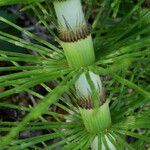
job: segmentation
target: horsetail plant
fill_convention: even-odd
[[[92,65],[95,61],[95,57],[93,44],[91,35],[84,17],[84,15],[81,4],[81,0],[69,0],[57,1],[57,0],[53,2],[56,14],[58,21],[58,26],[61,43],[62,47],[64,51],[70,67],[76,68],[87,67],[88,65]],[[94,133],[96,138],[97,133],[101,131],[107,130],[111,125],[111,119],[109,107],[109,102],[102,97],[103,93],[102,84],[100,77],[94,73],[90,71],[86,72],[83,72],[78,79],[75,84],[76,93],[77,97],[77,102],[82,119],[86,129],[90,133]],[[104,144],[102,144],[102,150],[106,150]],[[108,138],[107,140],[108,145],[112,145]],[[97,145],[99,143],[94,141],[93,143]],[[93,93],[91,89],[95,89]],[[95,150],[98,148],[93,148]]]
[[[63,48],[69,64],[72,67],[81,67],[89,65],[95,62],[95,57],[92,40],[91,36],[88,30],[82,9],[80,0],[71,0],[57,1],[57,0],[53,2],[57,17],[58,21],[60,37],[62,41],[61,40],[61,44]]]
[[[2,100],[0,107],[17,111],[18,113],[22,112],[23,116],[17,118],[14,122],[9,120],[4,120],[4,116],[0,117],[0,149],[17,150],[23,149],[40,150],[53,150],[57,149],[68,150],[92,149],[93,150],[120,150],[127,149],[131,150],[138,149],[140,150],[148,148],[150,140],[149,135],[150,120],[149,99],[150,97],[148,81],[149,77],[148,71],[150,47],[150,29],[148,19],[150,15],[148,8],[142,13],[138,10],[144,5],[141,5],[143,0],[139,2],[128,12],[123,12],[131,3],[113,0],[111,1],[83,1],[86,7],[86,15],[93,14],[90,18],[90,23],[94,22],[90,31],[89,29],[82,9],[81,0],[38,0],[39,2],[24,0],[12,0],[10,4],[15,4],[19,2],[28,3],[24,10],[31,9],[39,20],[38,25],[48,32],[48,36],[53,40],[48,42],[49,38],[44,39],[32,33],[28,29],[23,28],[0,16],[0,23],[14,29],[22,34],[23,38],[5,32],[0,27],[0,40],[10,43],[18,47],[27,49],[27,54],[16,52],[11,52],[0,49],[0,61],[5,61],[9,62],[8,66],[0,67],[2,74],[0,77],[0,87],[4,88],[4,91],[0,92],[0,97]],[[11,99],[11,95],[24,92],[29,99],[29,104],[22,105],[5,101]],[[59,33],[59,37],[54,31],[54,24],[51,23],[57,18],[57,26]],[[22,138],[21,133],[36,133],[36,135]],[[9,4],[11,0],[0,0],[0,5]],[[36,87],[44,88],[44,93],[36,89]],[[91,10],[91,3],[96,9]],[[122,10],[122,5],[126,8]],[[105,98],[105,89],[107,90]],[[8,99],[2,99],[7,96]]]

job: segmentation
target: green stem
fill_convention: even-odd
[[[93,64],[95,60],[95,56],[93,46],[92,40],[91,36],[89,36],[85,39],[82,39],[78,41],[72,42],[62,42],[62,46],[65,52],[65,54],[67,58],[68,62],[71,67],[79,68],[80,67],[87,66]]]
[[[95,61],[95,57],[92,39],[90,34],[89,34],[88,30],[82,9],[81,2],[81,0],[67,0],[63,1],[55,0],[54,2],[54,6],[56,13],[56,14],[58,21],[60,36],[61,41],[61,45],[65,53],[68,62],[70,67],[77,68],[88,66],[94,63]],[[108,129],[111,125],[111,118],[110,114],[109,103],[106,101],[105,103],[96,103],[98,107],[95,107],[93,104],[94,99],[98,102],[99,100],[99,96],[101,96],[102,92],[102,86],[101,81],[99,76],[91,72],[89,72],[89,79],[86,78],[85,73],[81,74],[81,75],[75,84],[76,92],[78,101],[79,111],[81,115],[83,122],[84,125],[87,131],[87,132],[96,134],[97,136],[97,133]]]
[[[80,112],[86,129],[89,133],[95,133],[95,134],[101,131],[106,130],[111,126],[111,119],[109,107],[109,103],[107,102],[104,103],[104,104],[97,109],[86,109],[80,108]]]

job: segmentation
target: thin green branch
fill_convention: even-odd
[[[60,49],[46,41],[31,33],[25,29],[20,27],[21,26],[18,26],[15,24],[0,16],[0,21],[1,21],[11,26],[20,31],[24,33],[28,36],[41,43],[45,45],[53,50],[58,51],[60,51]]]
[[[30,45],[31,49],[34,48],[32,49],[38,48],[36,49],[40,49],[40,51],[42,51],[49,52],[49,54],[52,50],[38,44],[35,44],[31,42],[29,42],[23,39],[16,36],[14,36],[10,34],[0,31],[0,35],[4,37],[8,37],[6,38],[14,40],[14,45],[15,43],[15,42],[19,42],[23,44],[24,45]]]
[[[36,4],[39,8],[43,14],[41,16],[40,14],[37,10],[36,7],[31,8],[34,9],[35,14],[36,14],[40,21],[40,22],[44,23],[43,24],[47,29],[52,36],[60,43],[60,39],[58,37],[50,28],[48,24],[45,20],[43,16],[45,15],[49,17],[49,20],[52,20],[52,18],[47,11],[41,4],[42,3],[36,3]]]
[[[122,130],[117,130],[115,131],[121,134],[131,136],[144,141],[149,142],[150,142],[150,137],[145,136],[138,134],[140,133],[135,133],[130,131]]]
[[[63,75],[67,73],[68,73],[68,69],[67,71],[58,71],[50,73],[44,73],[44,75],[38,75],[38,79],[37,77],[35,78],[31,78],[27,80],[28,79],[23,80],[25,79],[21,80],[21,84],[23,81],[23,84],[21,85],[17,85],[18,84],[16,81],[16,84],[15,88],[13,88],[9,90],[5,91],[1,93],[0,94],[0,98],[2,98],[10,95],[15,93],[19,93],[32,87],[39,84],[50,80],[55,79],[61,75]],[[14,83],[12,80],[13,84],[14,84]]]
[[[42,69],[45,67],[43,66],[12,66],[10,67],[0,67],[0,71],[4,71],[2,72],[7,71],[13,71],[26,70],[28,71],[33,70]]]
[[[122,84],[123,84],[135,90],[139,93],[143,95],[144,97],[149,98],[150,98],[150,93],[146,91],[132,82],[130,82],[130,81],[125,79],[121,77],[116,74],[112,74],[112,77],[116,80]]]
[[[18,146],[13,146],[13,149],[22,149],[23,147],[23,149],[27,147],[32,146],[32,145],[40,143],[44,141],[48,141],[48,140],[62,137],[64,135],[61,133],[52,133],[48,134],[39,136],[33,137],[26,139],[13,142],[12,141],[12,145],[17,144],[21,144]]]
[[[36,1],[41,2],[45,0],[6,0],[8,1],[4,0],[0,0],[0,6],[10,5],[19,4],[27,4],[36,2],[38,2]]]
[[[114,52],[106,56],[106,58],[108,58],[120,55],[131,52],[138,50],[139,50],[144,47],[149,47],[150,39],[150,38],[146,37],[148,38],[141,39],[135,42],[135,40],[131,42],[133,43],[128,43],[128,45],[122,47],[117,50],[115,51],[117,52]]]
[[[74,83],[79,75],[80,74],[76,75],[74,74],[77,74],[77,72],[72,72],[66,79],[50,93],[44,98],[42,102],[37,105],[37,106],[33,108],[29,114],[24,118],[22,122],[18,124],[18,126],[12,129],[7,136],[3,137],[1,140],[0,147],[4,147],[5,146],[12,141],[12,140],[19,132],[21,130],[32,120],[37,118],[43,114],[47,108],[55,102],[59,96],[67,90],[68,90],[71,85],[74,84]],[[69,79],[73,76],[74,76],[73,79]]]
[[[35,51],[39,53],[47,55],[48,53],[48,51],[46,52],[40,49],[35,46],[34,47],[31,43],[29,44],[22,43],[18,41],[16,41],[14,40],[0,35],[0,39],[13,44],[20,47]],[[49,52],[50,52],[50,51],[49,50]]]
[[[21,72],[8,75],[4,75],[0,77],[0,82],[6,82],[4,81],[11,80],[21,78],[33,76],[36,76],[41,74],[42,76],[43,72],[46,73],[51,73],[53,71],[57,71],[58,69],[44,68],[42,69],[40,69],[28,71]]]

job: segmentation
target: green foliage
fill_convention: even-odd
[[[10,5],[19,4],[25,4],[30,3],[44,1],[42,0],[0,0],[0,6]]]
[[[121,9],[123,4],[116,0],[110,5],[104,0],[98,10],[97,15],[94,20],[91,28],[94,42],[95,51],[97,59],[93,65],[80,69],[73,69],[68,67],[67,62],[61,47],[54,45],[47,41],[42,39],[23,28],[0,16],[1,23],[14,28],[14,30],[23,33],[37,42],[35,43],[31,42],[6,32],[0,30],[0,39],[9,43],[36,53],[36,55],[28,54],[24,54],[17,52],[8,52],[1,48],[0,53],[0,61],[10,62],[8,67],[0,67],[0,71],[5,75],[0,75],[0,87],[6,87],[6,90],[0,93],[0,99],[7,97],[7,102],[0,102],[0,107],[25,112],[26,116],[21,121],[15,122],[8,122],[6,121],[0,122],[0,131],[4,136],[0,138],[0,148],[12,150],[15,149],[43,149],[45,150],[58,148],[66,150],[69,149],[88,149],[95,137],[98,137],[98,146],[100,150],[103,142],[108,149],[107,136],[117,150],[122,150],[126,148],[130,150],[139,149],[146,149],[146,143],[150,142],[149,134],[150,120],[149,100],[150,98],[150,86],[146,83],[149,82],[150,62],[149,53],[150,55],[150,28],[149,24],[142,25],[146,18],[150,16],[150,13],[148,12],[139,17],[138,10],[142,9],[139,3],[135,6],[126,14]],[[90,134],[85,128],[76,103],[76,97],[74,94],[74,84],[79,75],[86,70],[90,70],[105,78],[103,85],[107,91],[106,99],[110,102],[110,111],[112,119],[112,126],[102,132]],[[49,18],[53,18],[53,13],[51,10],[51,3],[47,1],[40,3],[37,2],[28,6],[28,8],[34,11],[39,20],[39,24],[44,25],[49,34],[53,35],[59,44],[60,41],[49,24],[50,22]],[[24,91],[37,98],[39,102],[34,106],[23,106],[9,103],[9,96],[18,93]],[[46,134],[36,136],[23,139],[17,138],[19,133],[25,131],[42,131],[46,131]],[[38,85],[42,86],[47,92],[46,96],[38,92],[33,88]],[[45,83],[51,80],[55,81],[57,85],[53,90]],[[129,144],[126,137],[133,137],[137,140]],[[113,18],[113,23],[108,25],[104,20],[109,20]],[[52,108],[58,108],[67,113],[54,111]],[[0,0],[0,5],[8,4],[9,1],[4,1]],[[98,1],[94,0],[91,7],[95,7]],[[45,116],[53,118],[50,122],[45,117]],[[12,0],[10,4],[21,2]],[[116,18],[121,16],[121,20],[114,19],[112,16]],[[104,10],[108,11],[107,15],[104,15]],[[7,74],[9,70],[12,74]],[[93,12],[90,8],[89,12]],[[91,3],[85,4],[87,6]]]

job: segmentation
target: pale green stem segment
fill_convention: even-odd
[[[100,131],[107,130],[111,125],[111,118],[110,113],[109,104],[110,103],[106,102],[101,106],[100,105],[99,109],[85,109],[81,108],[79,109],[82,117],[83,119],[83,120],[85,127],[89,133],[99,133]]]
[[[73,67],[77,68],[87,66],[93,64],[95,60],[95,56],[93,46],[92,40],[91,36],[88,36],[87,38],[79,40],[80,41],[72,42],[62,42],[62,46],[64,50],[66,57],[70,66]]]

